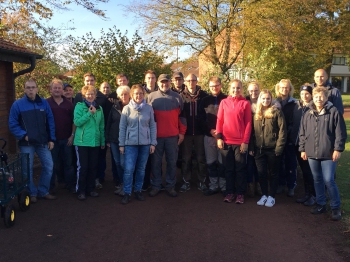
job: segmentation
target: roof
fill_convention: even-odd
[[[11,42],[7,41],[0,37],[0,61],[17,62],[30,64],[30,59],[31,57],[35,57],[37,59],[41,59],[43,56],[33,52],[24,47],[19,46]]]

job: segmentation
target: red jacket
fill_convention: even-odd
[[[217,138],[221,138],[227,144],[232,144],[239,145],[243,143],[249,144],[250,137],[251,131],[252,118],[251,109],[250,103],[243,96],[235,97],[230,96],[220,102],[217,118],[216,130],[217,132]]]

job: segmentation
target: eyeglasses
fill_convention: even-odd
[[[34,89],[38,87],[34,86],[26,86],[25,89],[29,89],[28,90],[30,89]]]
[[[215,88],[221,86],[221,84],[217,84],[219,85],[214,85],[208,87],[210,88]]]

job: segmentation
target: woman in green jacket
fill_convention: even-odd
[[[255,114],[253,118],[253,129],[252,129],[249,154],[255,156],[255,159],[259,176],[259,179],[263,196],[261,198],[257,203],[257,205],[271,207],[275,205],[275,195],[277,190],[279,178],[279,170],[281,158],[286,141],[287,134],[284,116],[280,109],[273,105],[272,100],[272,93],[268,90],[262,90],[259,95]],[[270,170],[270,192],[268,192],[268,170]]]
[[[103,150],[105,146],[104,127],[104,117],[102,108],[95,101],[97,92],[95,87],[89,85],[83,87],[81,91],[83,97],[83,101],[76,104],[74,111],[74,124],[77,126],[74,141],[77,158],[77,191],[79,200],[85,200],[87,194],[93,197],[97,197],[98,193],[94,191],[95,179],[98,167],[98,162],[97,162],[100,146]]]

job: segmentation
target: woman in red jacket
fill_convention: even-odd
[[[242,96],[243,92],[242,83],[239,79],[234,79],[229,84],[229,96],[221,102],[218,110],[216,130],[217,132],[217,142],[218,148],[220,148],[224,166],[225,166],[226,186],[226,195],[223,201],[230,203],[235,199],[237,193],[237,197],[235,203],[240,204],[244,204],[244,194],[246,190],[247,181],[246,174],[246,163],[248,146],[250,138],[252,117],[250,103]]]

